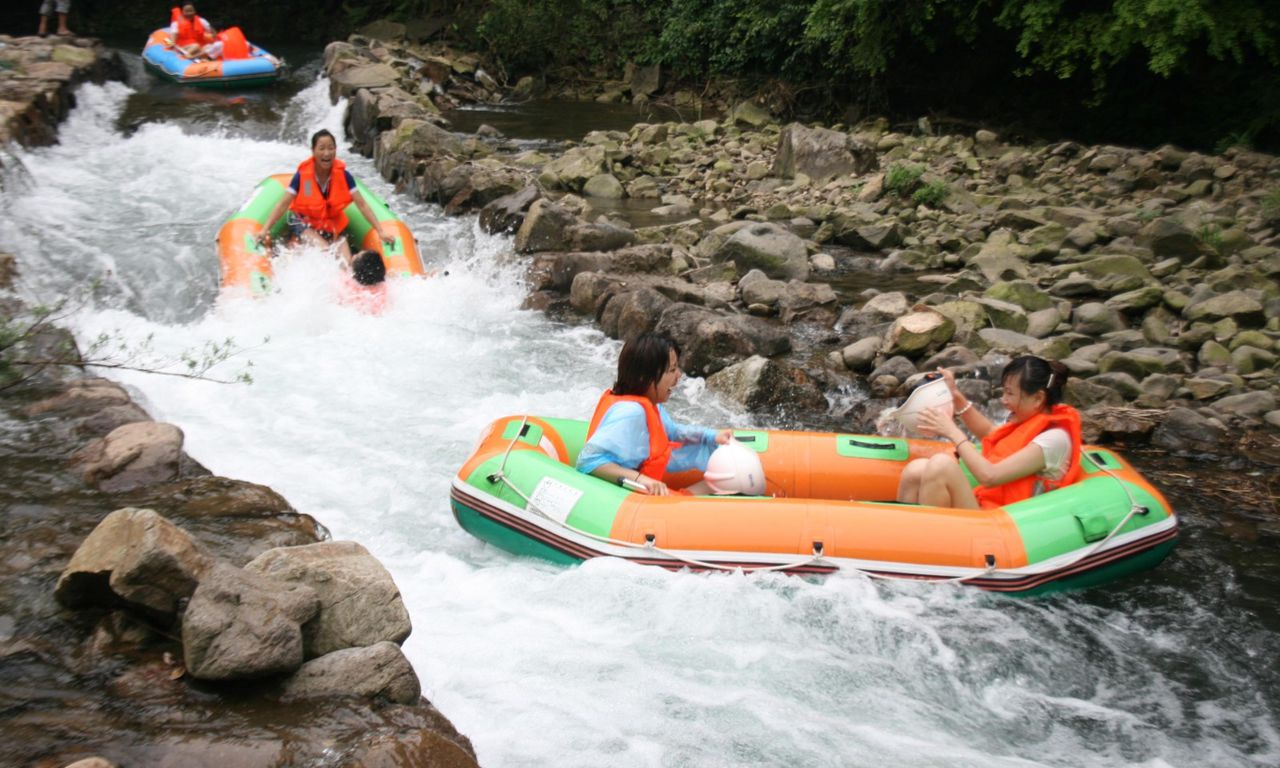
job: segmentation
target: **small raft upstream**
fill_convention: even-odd
[[[286,194],[292,173],[270,175],[260,182],[249,199],[223,223],[217,236],[217,247],[221,268],[221,284],[224,289],[244,289],[256,295],[270,292],[272,271],[270,249],[257,244],[255,238],[261,232],[272,209]],[[353,202],[343,209],[349,220],[346,236],[353,250],[372,249],[382,255],[388,278],[423,275],[424,269],[414,237],[408,227],[378,196],[358,180],[356,188],[362,195],[384,229],[396,238],[393,244],[384,244]],[[282,216],[270,232],[274,240],[282,240],[288,228],[287,216]]]
[[[148,69],[169,80],[185,85],[208,88],[238,88],[262,86],[276,82],[283,76],[285,69],[282,61],[259,46],[248,44],[248,56],[244,58],[201,60],[189,58],[168,44],[171,37],[165,29],[158,29],[151,34],[142,52],[143,59]]]
[[[949,442],[828,433],[736,430],[736,439],[757,450],[766,474],[768,496],[647,496],[579,472],[573,466],[586,438],[586,421],[511,415],[493,422],[452,482],[451,503],[457,522],[473,535],[512,552],[569,564],[604,555],[671,569],[714,570],[773,570],[806,575],[854,569],[878,577],[958,582],[994,591],[1029,594],[1100,584],[1158,564],[1174,547],[1178,521],[1164,497],[1118,454],[1106,448],[1085,446],[1082,481],[1003,507],[975,511],[893,503],[901,473],[908,460],[954,449]],[[667,478],[679,488],[697,478]]]

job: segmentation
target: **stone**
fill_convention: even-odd
[[[840,352],[843,364],[849,370],[864,374],[870,372],[883,344],[883,340],[876,336],[868,336],[846,346]]]
[[[1128,373],[1118,371],[1110,373],[1101,373],[1090,378],[1090,382],[1109,387],[1117,392],[1127,400],[1133,400],[1141,394],[1141,390],[1135,377]]]
[[[1197,360],[1202,367],[1214,367],[1223,368],[1231,365],[1232,359],[1230,351],[1222,344],[1211,338],[1201,345],[1197,353]]]
[[[728,116],[728,120],[731,124],[747,126],[753,128],[760,128],[772,122],[774,118],[766,109],[749,100],[740,102],[732,108]]]
[[[320,612],[303,627],[305,656],[311,658],[345,648],[371,645],[384,640],[400,643],[411,633],[410,619],[397,587],[385,567],[356,542],[330,541],[310,545],[269,550],[250,562],[245,568],[285,582],[305,584],[315,590],[320,602]]]
[[[1229,394],[1234,388],[1233,384],[1229,381],[1221,378],[1191,377],[1184,380],[1183,384],[1190,396],[1197,400],[1212,400]]]
[[[99,756],[80,759],[66,765],[64,768],[118,768],[118,764]]]
[[[1080,409],[1087,409],[1096,406],[1121,406],[1126,402],[1121,394],[1114,389],[1087,379],[1075,378],[1069,378],[1064,386],[1064,401]]]
[[[580,192],[588,179],[607,172],[607,163],[606,150],[600,146],[572,147],[560,157],[552,160],[544,166],[538,180],[547,187]]]
[[[991,234],[975,256],[968,260],[968,265],[977,268],[988,281],[993,282],[1029,277],[1029,266],[1016,248],[1013,239],[1012,233],[1007,230],[998,230]]]
[[[1114,350],[1103,355],[1098,361],[1099,373],[1124,372],[1139,380],[1150,374],[1181,373],[1187,371],[1177,352],[1169,349],[1141,348],[1128,351]]]
[[[625,194],[623,187],[616,177],[611,174],[606,173],[593,176],[584,183],[582,190],[584,196],[615,200],[623,198]]]
[[[724,368],[707,378],[707,387],[752,410],[767,410],[774,412],[793,409],[810,410],[825,410],[828,404],[822,389],[804,372],[785,363],[768,359],[758,354]]]
[[[132,400],[124,389],[116,383],[100,378],[90,378],[70,382],[60,394],[33,403],[24,410],[27,416],[32,417],[53,413],[65,417],[74,418],[91,416],[104,408],[132,404]]]
[[[1177,257],[1188,262],[1205,253],[1207,247],[1196,234],[1172,217],[1164,217],[1153,220],[1144,226],[1137,237],[1138,243],[1151,249],[1157,258]]]
[[[1119,311],[1102,303],[1093,302],[1079,305],[1073,311],[1071,320],[1073,328],[1077,333],[1093,336],[1099,336],[1105,333],[1122,330],[1128,327],[1127,323]]]
[[[608,221],[602,221],[594,223],[576,223],[564,230],[568,248],[575,251],[611,251],[627,247],[635,243],[637,238],[635,231]]]
[[[544,198],[540,198],[532,203],[515,236],[515,249],[521,253],[529,253],[564,249],[568,243],[567,229],[578,221],[576,217],[567,210]]]
[[[1268,412],[1277,409],[1277,396],[1268,391],[1253,391],[1240,394],[1227,396],[1217,400],[1213,404],[1213,409],[1221,413],[1252,420],[1259,420]]]
[[[1039,347],[1041,341],[1030,336],[1010,330],[993,328],[983,328],[976,333],[992,351],[1006,352],[1012,354],[1023,354],[1031,352]]]
[[[1126,254],[1108,254],[1086,260],[1053,267],[1050,271],[1056,277],[1064,277],[1072,273],[1081,272],[1090,277],[1100,278],[1112,275],[1131,276],[1148,282],[1154,279],[1143,263],[1134,256]]]
[[[530,184],[521,190],[494,200],[485,205],[479,215],[479,224],[482,230],[490,234],[514,233],[524,221],[526,211],[542,194],[536,185]]]
[[[348,98],[354,95],[356,91],[362,88],[369,89],[382,88],[394,85],[399,81],[399,72],[392,66],[381,63],[369,63],[367,64],[357,64],[330,75],[330,88],[331,98],[343,97]]]
[[[612,298],[605,306],[600,316],[600,325],[603,332],[610,336],[624,341],[628,341],[655,328],[666,308],[672,304],[672,300],[655,289],[646,287],[620,293]]]
[[[809,272],[808,254],[802,239],[782,227],[766,223],[756,223],[736,231],[713,256],[715,262],[732,262],[741,276],[753,269],[759,269],[771,278],[807,280]]]
[[[1154,445],[1180,453],[1217,453],[1221,451],[1226,432],[1225,427],[1188,408],[1175,407],[1169,410],[1161,422],[1152,433],[1151,441]]]
[[[1159,305],[1163,299],[1163,290],[1157,285],[1147,285],[1140,288],[1115,295],[1106,300],[1105,305],[1125,313],[1136,313],[1143,312]]]
[[[407,32],[405,24],[387,19],[380,19],[369,23],[357,30],[357,34],[373,40],[388,42],[405,40]]]
[[[1054,332],[1061,323],[1062,318],[1058,310],[1052,307],[1027,314],[1027,326],[1023,332],[1030,336],[1039,339],[1045,338]]]
[[[303,664],[302,625],[316,615],[320,607],[316,592],[306,585],[279,582],[257,573],[218,562],[203,576],[183,615],[182,634],[184,662],[188,672],[198,679],[218,681],[255,678],[291,673]]]
[[[916,310],[895,320],[888,333],[883,346],[884,353],[891,355],[919,356],[925,353],[937,350],[951,340],[955,332],[955,323],[945,315],[934,310],[925,308]]]
[[[891,389],[896,389],[899,385],[918,373],[917,366],[909,358],[902,356],[894,356],[885,360],[870,373],[867,380],[873,381],[885,377],[895,379]]]
[[[911,305],[906,295],[899,291],[888,291],[874,296],[867,300],[861,308],[861,314],[875,320],[889,321],[905,315],[910,309]]]
[[[789,351],[791,347],[789,336],[784,330],[757,318],[735,315],[727,316],[702,307],[678,301],[664,310],[654,331],[668,335],[679,343],[683,350],[681,367],[691,375],[706,377],[734,363],[758,354],[769,358]]]
[[[398,645],[392,642],[383,641],[364,647],[337,650],[307,662],[282,685],[281,694],[290,698],[349,696],[384,699],[397,704],[417,704],[421,696],[420,683],[414,670]]]
[[[974,301],[983,307],[990,325],[996,329],[1009,330],[1022,334],[1026,331],[1028,324],[1026,311],[1020,305],[991,298],[984,297]]]
[[[802,173],[816,183],[822,183],[839,176],[864,174],[875,169],[878,163],[875,149],[864,142],[845,133],[823,128],[812,128],[793,122],[781,131],[772,175],[784,178],[795,178]]]
[[[1054,300],[1034,283],[1026,280],[1016,280],[1012,281],[1002,281],[995,283],[984,292],[985,296],[1004,302],[1015,304],[1028,311],[1032,312],[1045,309],[1054,305]]]
[[[57,601],[70,608],[126,606],[163,618],[170,618],[176,613],[178,602],[193,593],[201,576],[210,565],[209,558],[187,533],[149,509],[123,508],[108,514],[81,544],[59,577],[55,590]]]
[[[73,457],[73,462],[81,467],[86,484],[106,492],[125,491],[169,481],[178,477],[183,457],[182,451],[183,435],[179,428],[171,424],[147,421],[131,423],[118,427],[103,437],[91,442]]]
[[[1257,372],[1275,369],[1278,358],[1274,353],[1248,345],[1244,345],[1235,348],[1231,353],[1231,364],[1238,373],[1245,375]]]
[[[1214,295],[1206,299],[1189,303],[1183,311],[1183,317],[1190,321],[1205,320],[1211,322],[1230,317],[1242,325],[1253,327],[1262,325],[1265,321],[1263,304],[1243,291],[1231,291],[1226,293]]]
[[[882,251],[901,245],[903,241],[902,230],[896,220],[886,221],[856,226],[844,231],[839,238],[840,243],[859,250],[868,251]]]

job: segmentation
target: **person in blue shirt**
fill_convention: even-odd
[[[667,495],[672,492],[662,479],[666,473],[705,469],[710,455],[718,445],[727,444],[732,437],[731,429],[717,430],[675,422],[663,406],[682,375],[678,361],[680,349],[672,339],[653,333],[645,333],[627,342],[620,353],[616,382],[600,398],[588,429],[588,439],[577,460],[576,466],[579,471],[613,482],[643,487],[645,492],[655,495]],[[703,480],[680,492],[705,495],[711,491]]]

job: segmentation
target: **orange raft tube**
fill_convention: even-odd
[[[261,181],[249,199],[223,223],[216,239],[221,268],[221,283],[223,288],[247,290],[256,296],[270,291],[272,272],[269,249],[259,245],[256,240],[273,208],[286,193],[292,174],[275,174]],[[406,224],[390,210],[384,201],[358,180],[356,186],[385,231],[394,236],[395,242],[389,245],[382,242],[373,228],[353,202],[344,209],[349,221],[346,235],[353,250],[371,249],[382,255],[388,278],[423,275],[424,270],[414,237]],[[273,238],[280,239],[287,229],[287,217],[281,217],[271,232]]]
[[[766,473],[768,497],[648,496],[575,471],[573,464],[585,438],[586,422],[514,415],[493,422],[452,483],[451,501],[455,516],[466,530],[509,551],[570,563],[604,555],[667,568],[769,570],[812,574],[854,569],[874,576],[960,582],[995,591],[1034,593],[1101,583],[1155,565],[1172,549],[1178,521],[1163,496],[1120,456],[1106,448],[1086,446],[1082,463],[1086,477],[1072,485],[997,509],[965,510],[894,503],[899,477],[908,460],[954,449],[950,443],[845,434],[738,430],[734,436],[758,452]],[[677,486],[694,478],[670,478]]]

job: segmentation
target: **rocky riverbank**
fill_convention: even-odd
[[[488,130],[466,137],[447,132],[447,109],[457,103],[527,98],[527,81],[507,90],[487,75],[483,60],[437,47],[358,35],[327,47],[324,63],[335,95],[349,97],[348,131],[358,150],[371,155],[385,178],[453,213],[479,211],[482,228],[515,233],[515,250],[530,257],[530,306],[585,315],[615,338],[657,328],[682,342],[684,369],[761,413],[783,412],[795,423],[871,431],[875,416],[926,371],[940,365],[957,367],[970,398],[997,408],[998,371],[1011,355],[1029,352],[1064,361],[1073,373],[1067,397],[1084,410],[1090,439],[1155,444],[1173,450],[1280,462],[1280,284],[1280,158],[1236,148],[1215,157],[1166,146],[1152,151],[1061,142],[1039,146],[1017,146],[984,129],[969,135],[938,135],[925,120],[906,132],[871,119],[856,126],[781,125],[752,101],[739,103],[721,120],[636,125],[629,131],[592,131],[560,153],[530,151]],[[661,98],[658,75],[635,67],[618,84],[620,97]],[[623,199],[650,202],[643,227],[615,213]]]
[[[120,79],[123,75],[122,63],[95,39],[79,37],[13,37],[0,34],[0,146],[14,141],[26,146],[48,145],[56,142],[57,126],[74,104],[74,87],[82,81],[102,82],[109,79]]]

